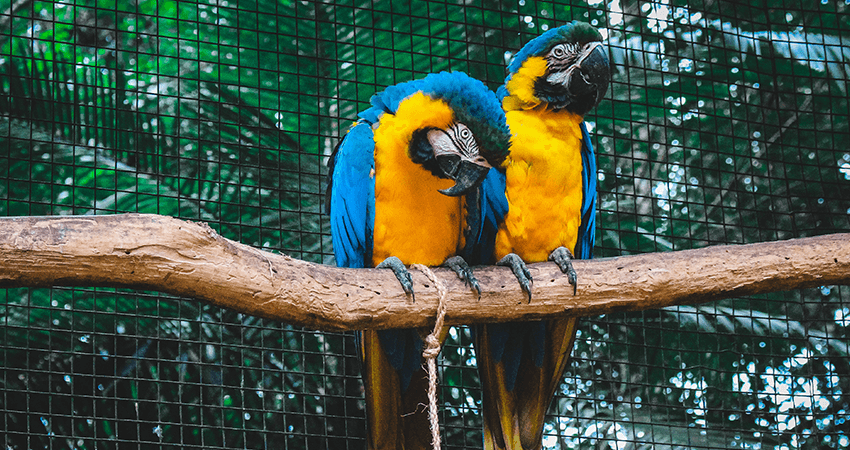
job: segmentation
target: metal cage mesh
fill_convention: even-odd
[[[153,213],[205,222],[229,239],[310,261],[333,264],[327,219],[321,214],[327,155],[374,91],[440,70],[462,70],[496,88],[502,83],[509,56],[540,32],[575,18],[601,28],[615,70],[607,98],[587,118],[598,155],[600,194],[596,256],[610,256],[802,237],[850,230],[850,39],[848,2],[752,2],[655,0],[637,3],[595,0],[580,4],[526,0],[511,2],[345,2],[295,1],[15,0],[0,4],[0,216]],[[302,329],[156,293],[102,288],[13,289],[0,291],[0,434],[7,448],[362,448],[365,444],[364,404],[353,335]],[[544,448],[720,448],[777,449],[850,447],[848,418],[850,294],[845,286],[728,299],[712,303],[582,319],[572,361],[545,426]],[[445,448],[481,448],[480,389],[468,327],[455,327],[441,355],[441,420]]]

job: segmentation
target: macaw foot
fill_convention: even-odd
[[[411,274],[399,258],[394,256],[390,256],[376,266],[374,268],[383,268],[392,270],[404,290],[405,294],[410,295],[413,301],[415,301]]]
[[[466,282],[468,286],[475,290],[480,300],[481,293],[480,286],[477,279],[474,276],[472,270],[464,259],[459,256],[454,256],[445,260],[442,265],[451,269],[458,275],[458,277]]]
[[[529,303],[530,303],[532,295],[531,292],[531,288],[533,281],[531,274],[527,267],[525,262],[517,255],[514,253],[509,253],[496,263],[496,265],[510,267],[518,281],[523,291],[527,294]]]
[[[574,258],[570,251],[566,247],[561,246],[552,251],[548,257],[549,261],[555,262],[563,273],[567,275],[568,281],[574,288],[574,295],[576,295],[577,289],[577,275],[571,262]]]

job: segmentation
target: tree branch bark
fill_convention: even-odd
[[[206,225],[155,215],[126,214],[105,216],[0,217],[0,288],[65,286],[116,287],[156,291],[193,298],[248,314],[324,330],[415,327],[433,324],[438,298],[436,290],[422,273],[412,270],[416,300],[408,299],[389,270],[340,268],[315,264],[263,251],[223,238]],[[480,300],[448,269],[434,269],[449,290],[447,324],[524,320],[567,315],[583,316],[699,303],[724,298],[850,282],[850,233],[816,237],[746,245],[723,245],[694,250],[638,255],[574,262],[579,276],[578,294],[573,296],[571,285],[552,262],[529,265],[534,280],[533,299],[529,304],[510,271],[502,267],[482,267],[475,270],[483,291]]]

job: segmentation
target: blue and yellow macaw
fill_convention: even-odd
[[[504,113],[495,94],[482,83],[460,72],[444,72],[390,87],[372,97],[370,108],[362,112],[337,147],[329,162],[331,181],[327,192],[333,244],[337,265],[347,267],[384,267],[392,269],[408,294],[413,295],[409,274],[403,265],[416,263],[433,266],[447,263],[474,288],[478,286],[468,266],[456,257],[468,243],[476,240],[466,222],[482,212],[477,208],[467,211],[465,195],[479,186],[490,169],[503,161],[509,150],[509,133]],[[366,398],[369,449],[430,449],[430,426],[427,420],[427,379],[421,360],[423,341],[418,330],[366,330],[358,334]]]
[[[574,255],[581,259],[590,258],[594,244],[596,201],[596,161],[583,117],[596,106],[606,92],[610,76],[608,58],[602,47],[600,33],[588,24],[573,22],[547,32],[532,40],[518,52],[508,68],[509,75],[499,92],[513,138],[510,153],[501,166],[504,172],[492,170],[481,186],[487,200],[484,240],[494,238],[492,261],[511,267],[530,301],[532,278],[524,262],[555,261],[575,287],[576,275],[570,262]],[[537,449],[541,447],[545,415],[561,379],[573,345],[577,318],[571,318],[522,323],[488,324],[475,327],[476,357],[483,389],[484,443],[486,449]]]

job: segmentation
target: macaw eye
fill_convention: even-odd
[[[566,52],[564,47],[563,44],[559,44],[552,49],[551,54],[556,58],[563,58],[566,56]]]
[[[471,132],[470,130],[466,128],[462,128],[460,131],[460,138],[464,140],[468,140],[471,136]]]

